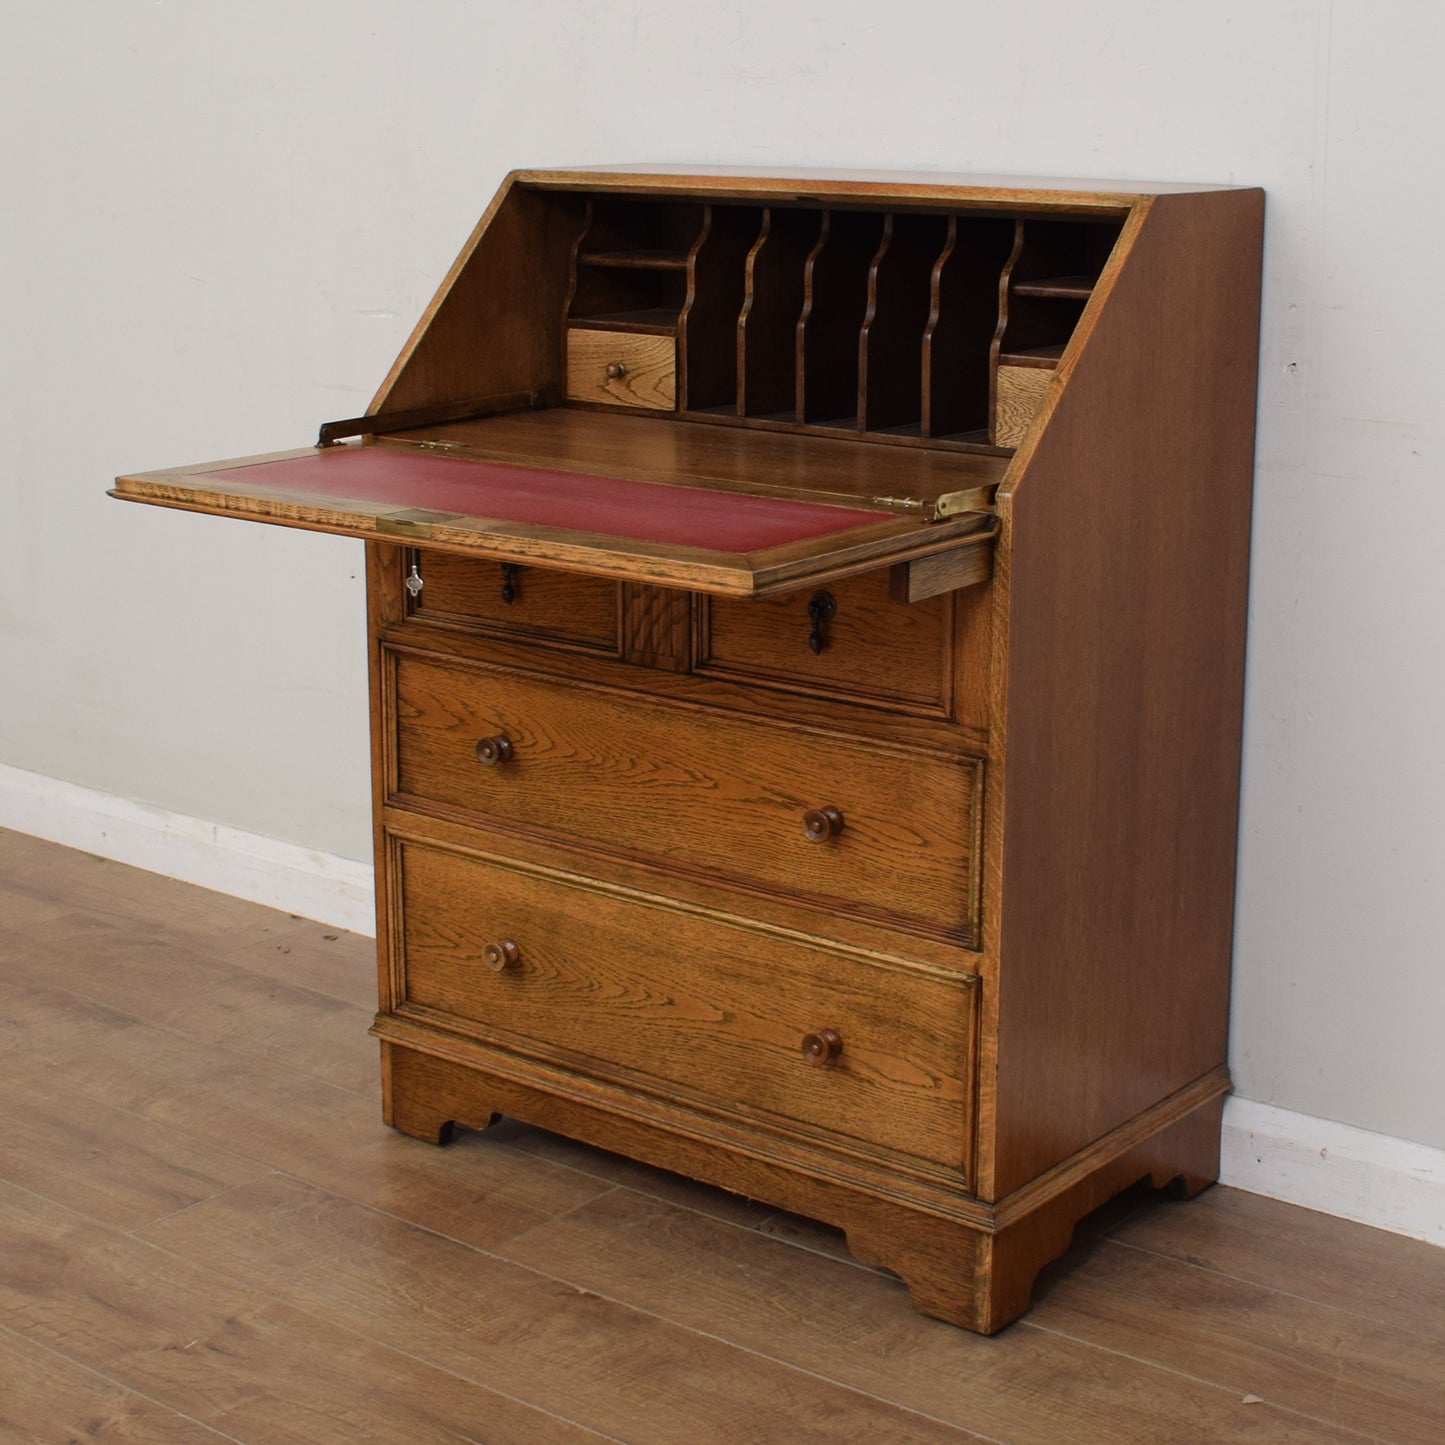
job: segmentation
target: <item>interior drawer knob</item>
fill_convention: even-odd
[[[809,841],[821,843],[838,836],[844,828],[844,819],[841,811],[834,807],[827,806],[808,810],[803,816],[803,828],[805,836]]]
[[[613,380],[617,380],[626,376],[628,369],[625,363],[619,362],[613,362],[607,364],[605,371],[608,379]]]
[[[487,966],[499,973],[519,966],[521,961],[519,948],[516,942],[510,939],[488,941],[483,947],[483,960]]]
[[[806,1062],[813,1064],[827,1064],[836,1058],[842,1049],[842,1039],[837,1030],[825,1028],[815,1032],[805,1034],[801,1042],[801,1051]]]
[[[487,766],[495,766],[507,762],[513,756],[513,746],[505,734],[499,734],[481,739],[476,743],[475,751],[478,761]]]

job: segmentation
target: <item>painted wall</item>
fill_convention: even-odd
[[[1283,1107],[1445,1147],[1445,965],[1436,922],[1445,882],[1445,757],[1438,720],[1445,693],[1445,484],[1438,346],[1445,323],[1438,241],[1445,213],[1431,141],[1445,128],[1445,8],[1420,0],[1026,0],[921,4],[533,0],[532,4],[114,0],[9,3],[1,58],[0,407],[0,762],[360,859],[369,851],[360,543],[120,505],[103,497],[111,474],[306,443],[319,420],[361,411],[501,176],[511,166],[659,159],[879,166],[1259,183],[1270,193],[1233,1058],[1241,1094]]]

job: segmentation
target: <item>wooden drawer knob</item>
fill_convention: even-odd
[[[508,939],[487,942],[483,949],[483,960],[487,966],[499,973],[520,965],[520,951],[516,942]]]
[[[624,363],[618,362],[607,363],[606,370],[606,375],[609,380],[617,380],[626,376],[628,369]]]
[[[507,762],[513,755],[512,744],[505,734],[499,734],[481,739],[476,743],[475,751],[478,760],[486,766],[495,766]]]
[[[836,837],[840,834],[844,826],[844,817],[839,809],[829,806],[808,810],[803,816],[803,828],[805,836],[809,841],[820,843]]]
[[[801,1044],[801,1051],[806,1062],[813,1064],[827,1064],[837,1057],[842,1048],[842,1037],[835,1029],[826,1028],[815,1032],[804,1035]]]

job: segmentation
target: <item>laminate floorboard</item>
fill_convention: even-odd
[[[102,1442],[128,1442],[132,1445],[164,1445],[168,1442],[219,1442],[235,1438],[215,1432],[163,1405],[7,1330],[0,1329],[0,1441],[13,1442],[97,1441]]]
[[[859,1266],[828,1227],[509,1120],[438,1150],[383,1128],[370,1020],[376,968],[371,940],[0,830],[0,1440],[418,1441],[829,1442],[1311,1442],[1373,1440],[1409,1445],[1445,1441],[1445,1251],[1222,1187],[1182,1205],[1134,1190],[1083,1223],[1070,1255],[1045,1271],[1030,1315],[990,1341],[917,1316],[891,1275]]]

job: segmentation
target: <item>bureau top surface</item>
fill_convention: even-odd
[[[1244,188],[1225,183],[1066,178],[988,173],[706,165],[689,166],[677,163],[630,163],[553,169],[521,169],[513,172],[513,180],[529,186],[644,192],[652,186],[670,193],[731,194],[816,201],[852,198],[892,202],[981,203],[996,201],[1025,206],[1034,201],[1050,206],[1093,207],[1125,212],[1139,198],[1159,195],[1201,193]]]

